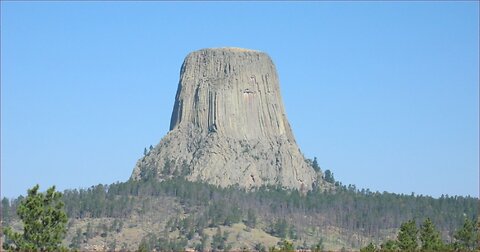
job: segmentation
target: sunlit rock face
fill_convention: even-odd
[[[192,181],[200,180],[223,187],[234,185],[249,189],[265,185],[278,185],[283,187],[305,191],[311,189],[314,184],[320,181],[321,174],[315,172],[305,160],[296,143],[283,106],[276,69],[270,57],[262,52],[238,48],[204,49],[190,53],[183,62],[170,125],[170,131],[151,152],[138,161],[132,175],[135,180],[154,177],[160,180],[175,176],[183,176]]]

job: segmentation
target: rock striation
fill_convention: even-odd
[[[277,72],[271,58],[263,52],[238,48],[215,48],[201,50],[190,53],[183,62],[168,134],[144,157],[138,161],[132,175],[135,180],[150,177],[162,180],[172,176],[183,176],[192,181],[200,180],[223,187],[234,185],[249,189],[266,185],[278,185],[289,189],[310,190],[315,183],[321,182],[321,174],[316,172],[305,159],[297,145],[285,113],[281,97]]]

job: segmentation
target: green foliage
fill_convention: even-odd
[[[295,251],[294,247],[292,242],[285,240],[283,240],[282,247],[281,245],[280,251],[285,252],[291,252]]]
[[[2,221],[4,225],[9,223],[10,221],[10,202],[5,196],[2,200],[1,205],[2,210],[1,214],[2,218]]]
[[[90,222],[89,224],[88,222],[85,234],[86,239],[88,240],[94,237],[94,233],[93,228]]]
[[[321,170],[317,160],[317,157],[314,157],[312,164],[313,169],[318,172]]]
[[[236,205],[232,207],[231,207],[229,212],[226,215],[226,217],[223,224],[229,226],[230,226],[235,223],[239,223],[241,221],[243,213],[242,212],[240,208]]]
[[[123,228],[124,223],[123,222],[123,221],[118,219],[114,219],[114,220],[112,224],[109,229],[110,232],[115,231],[116,233],[120,233]]]
[[[290,239],[296,240],[298,237],[297,231],[294,225],[292,224],[290,224],[288,231],[288,235]]]
[[[249,208],[247,212],[247,218],[245,223],[248,227],[253,228],[255,228],[257,220],[255,213],[252,209]]]
[[[174,178],[159,182],[153,179],[112,184],[108,186],[104,185],[99,185],[86,189],[65,191],[63,199],[66,205],[67,214],[73,218],[93,217],[124,218],[129,216],[134,210],[136,206],[141,205],[144,211],[149,211],[151,204],[144,204],[153,198],[158,199],[169,197],[175,197],[183,205],[189,209],[195,208],[198,221],[198,228],[207,226],[211,227],[240,221],[244,218],[248,219],[248,209],[263,209],[255,213],[257,219],[264,218],[267,212],[270,216],[266,219],[280,219],[285,218],[285,213],[322,214],[326,218],[322,225],[333,225],[356,232],[368,232],[364,235],[377,237],[381,235],[381,230],[397,228],[405,221],[414,217],[423,219],[429,216],[442,233],[447,233],[453,226],[462,225],[464,212],[469,216],[477,216],[477,202],[475,198],[457,196],[453,197],[443,196],[439,199],[423,196],[402,195],[384,192],[372,192],[368,190],[357,190],[353,185],[336,187],[334,194],[316,189],[304,195],[295,190],[285,190],[273,187],[262,187],[253,192],[248,192],[231,188],[221,188],[201,182],[190,182],[182,178]],[[309,223],[293,223],[298,230],[300,225],[309,225]],[[13,200],[10,209],[15,209],[17,200]]]
[[[360,249],[360,252],[375,252],[377,250],[375,245],[373,243],[369,243],[366,247]]]
[[[324,250],[324,248],[323,239],[320,239],[316,244],[311,247],[311,251],[314,252],[320,252]]]
[[[291,252],[295,251],[293,244],[293,243],[286,240],[284,240],[280,243],[280,247],[278,248],[274,246],[269,248],[269,252]]]
[[[444,246],[439,233],[435,226],[430,219],[431,218],[427,218],[422,224],[420,228],[420,233],[421,249],[424,251],[436,251],[443,250]]]
[[[201,242],[200,246],[201,250],[202,251],[206,250],[209,238],[208,234],[203,234],[201,237]]]
[[[226,241],[228,237],[228,233],[226,232],[222,233],[221,229],[219,228],[217,228],[216,234],[212,236],[212,240],[211,247],[213,251],[223,250],[227,250]]]
[[[108,247],[110,252],[111,251],[116,251],[117,249],[117,241],[115,238],[113,241],[109,242]]]
[[[164,166],[162,170],[162,174],[167,175],[171,175],[174,164],[173,161],[168,158],[165,158],[164,161]]]
[[[477,216],[476,229],[476,240],[477,246],[476,250],[479,251],[480,251],[480,216]]]
[[[398,245],[396,241],[390,240],[388,240],[382,244],[381,245],[381,251],[384,252],[389,252],[398,251]]]
[[[239,251],[242,252],[249,252],[250,251],[247,246],[242,246]]]
[[[188,175],[190,172],[190,168],[186,160],[183,160],[181,168],[180,176],[184,177]]]
[[[152,250],[148,243],[144,240],[142,240],[137,250],[139,252],[147,252],[152,251]]]
[[[144,213],[153,210],[158,201],[175,199],[186,212],[187,216],[168,219],[168,232],[179,231],[180,237],[189,239],[198,235],[202,236],[202,229],[234,224],[243,220],[248,227],[258,227],[259,220],[272,222],[269,232],[277,237],[293,239],[304,237],[306,232],[317,232],[309,227],[315,226],[321,228],[332,225],[371,237],[382,237],[384,229],[397,229],[405,221],[412,218],[423,219],[429,217],[441,233],[446,234],[455,226],[461,226],[464,221],[463,213],[473,217],[477,216],[477,198],[454,196],[443,196],[438,199],[419,195],[402,195],[384,192],[372,192],[368,190],[359,190],[353,185],[344,186],[339,183],[334,192],[323,191],[316,188],[304,195],[298,191],[269,186],[259,188],[254,191],[247,191],[235,188],[221,188],[201,182],[191,182],[182,177],[164,180],[160,182],[155,179],[122,182],[109,185],[98,185],[85,189],[65,191],[63,197],[67,214],[72,218],[83,218],[88,217],[97,218],[106,217],[120,220],[131,215],[139,208]],[[91,226],[83,229],[83,239],[90,239],[100,234],[105,227],[98,228]],[[10,201],[8,210],[2,209],[10,214],[11,218],[15,218],[15,211],[22,201],[21,197]],[[314,218],[297,219],[292,223],[282,222],[293,215],[323,216],[321,222]],[[115,222],[107,227],[108,232],[121,231],[121,224]],[[392,241],[391,245],[397,250],[399,249],[396,243]],[[353,244],[356,238],[352,237],[347,243]],[[460,238],[457,242],[457,247],[461,247]]]
[[[150,233],[145,236],[142,239],[137,250],[140,251],[154,251],[152,250],[161,251],[183,251],[187,244],[187,239],[183,237],[179,237],[176,239],[170,239],[165,236],[158,238],[154,233]]]
[[[454,233],[455,243],[455,248],[459,250],[466,251],[470,251],[474,249],[476,244],[476,243],[480,242],[476,239],[478,230],[476,230],[475,225],[473,221],[467,218],[465,218],[464,223],[461,229],[457,230],[455,234]]]
[[[396,241],[389,240],[380,245],[380,252],[407,251],[473,251],[475,248],[475,244],[480,242],[480,240],[475,238],[477,232],[473,226],[473,222],[468,219],[466,219],[462,228],[456,232],[454,236],[457,241],[453,244],[444,244],[438,231],[430,218],[427,218],[421,225],[418,231],[414,220],[409,220],[401,225]],[[369,244],[367,247],[363,247],[361,251],[378,251],[376,250],[371,250],[373,244]],[[419,233],[422,248],[418,249],[417,237]]]
[[[335,180],[332,172],[331,171],[327,169],[325,172],[324,177],[325,181],[326,181],[330,183],[335,183]]]
[[[72,249],[80,249],[80,246],[83,241],[83,238],[84,236],[81,229],[77,229],[76,232],[75,236],[73,237],[71,242],[69,246]]]
[[[398,245],[401,250],[410,251],[415,251],[418,247],[417,237],[418,231],[416,224],[414,220],[409,220],[401,225],[400,230],[397,236],[398,244]]]
[[[39,185],[37,185],[30,189],[29,188],[27,197],[18,205],[17,214],[23,223],[23,234],[18,233],[7,227],[4,232],[6,237],[4,245],[4,249],[11,250],[16,250],[29,251],[33,250],[48,251],[56,251],[64,249],[60,245],[66,231],[67,216],[63,210],[64,204],[61,200],[62,194],[55,191],[55,186],[51,187],[44,193],[38,193]]]
[[[275,223],[273,225],[271,229],[271,234],[278,237],[282,238],[286,238],[287,237],[288,225],[285,219],[277,219]]]
[[[261,252],[266,252],[266,248],[263,244],[259,243],[256,243],[254,247],[255,250]]]

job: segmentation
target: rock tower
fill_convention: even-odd
[[[315,172],[299,150],[287,119],[281,97],[278,76],[271,58],[263,52],[238,48],[216,48],[200,50],[190,53],[183,62],[168,134],[144,157],[138,161],[132,175],[133,180],[152,176],[160,180],[174,176],[183,176],[192,181],[200,180],[223,187],[234,185],[249,189],[265,185],[279,185],[285,188],[308,190],[320,180],[321,174]]]

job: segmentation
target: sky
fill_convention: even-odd
[[[270,54],[277,68],[286,112],[298,144],[307,158],[317,157],[322,170],[330,169],[338,181],[374,191],[439,196],[443,194],[478,196],[479,182],[479,5],[478,1],[464,2],[165,2],[120,2],[72,1],[28,2],[1,1],[1,196],[10,198],[26,194],[27,189],[38,183],[43,190],[55,184],[59,190],[87,187],[128,180],[137,160],[142,157],[144,148],[158,143],[168,131],[182,61],[188,53],[202,48],[232,46],[259,50]]]

